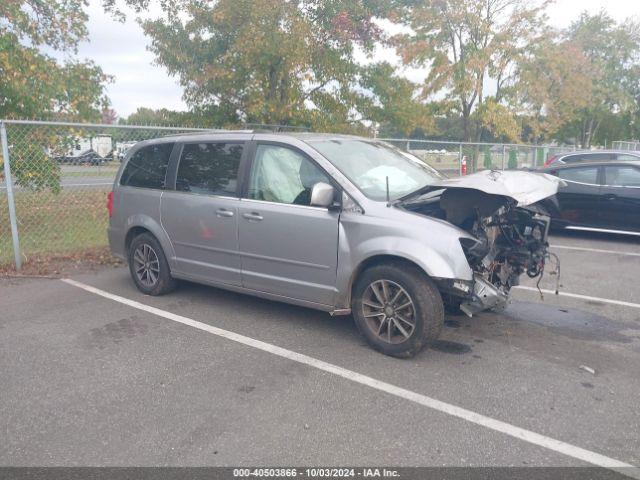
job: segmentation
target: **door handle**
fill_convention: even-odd
[[[613,194],[607,194],[603,196],[604,200],[607,200],[612,201],[617,199],[617,195]]]
[[[248,220],[259,221],[263,220],[263,217],[257,212],[252,212],[250,213],[245,213],[244,212],[243,217]]]
[[[233,211],[222,208],[221,208],[217,210],[216,211],[216,215],[219,217],[232,217],[234,216],[234,212]]]

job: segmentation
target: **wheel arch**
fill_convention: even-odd
[[[129,250],[131,243],[136,236],[145,233],[151,234],[160,244],[166,257],[170,267],[174,267],[175,254],[171,243],[166,233],[160,224],[151,218],[145,215],[137,215],[130,218],[127,223],[127,227],[124,241],[125,243],[125,255],[128,257]]]
[[[348,305],[350,305],[353,297],[353,290],[358,279],[366,270],[374,266],[385,264],[402,264],[417,268],[419,270],[427,277],[432,278],[429,274],[421,265],[409,258],[394,254],[375,254],[361,261],[353,272],[350,279],[348,289]]]
[[[140,226],[134,226],[127,231],[125,238],[125,251],[128,252],[130,248],[132,242],[134,238],[142,234],[147,233],[151,234],[155,237],[151,231],[144,227]]]

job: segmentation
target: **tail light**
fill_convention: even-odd
[[[109,218],[111,218],[113,213],[114,197],[114,192],[112,191],[108,193],[107,198],[107,207]]]
[[[553,155],[549,157],[548,158],[544,164],[544,167],[546,167],[550,166],[553,161],[559,156],[557,155]]]

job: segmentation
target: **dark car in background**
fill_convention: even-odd
[[[636,161],[606,161],[582,163],[573,163],[553,165],[539,171],[556,176],[565,181],[566,185],[560,187],[557,194],[544,202],[552,217],[552,228],[563,228],[573,230],[587,230],[640,235],[640,159]]]
[[[640,161],[640,152],[631,151],[601,150],[591,151],[577,151],[555,155],[548,158],[543,167],[556,166],[570,164],[601,162],[630,161]]]

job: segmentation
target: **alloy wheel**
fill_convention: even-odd
[[[364,291],[362,303],[362,312],[368,327],[378,338],[387,343],[394,344],[401,343],[410,338],[415,329],[415,309],[412,299],[405,289],[391,280],[382,279],[372,282]]]
[[[143,243],[136,248],[133,258],[134,264],[134,269],[136,276],[140,283],[147,287],[153,287],[158,281],[160,269],[158,257],[154,249],[149,244]]]

